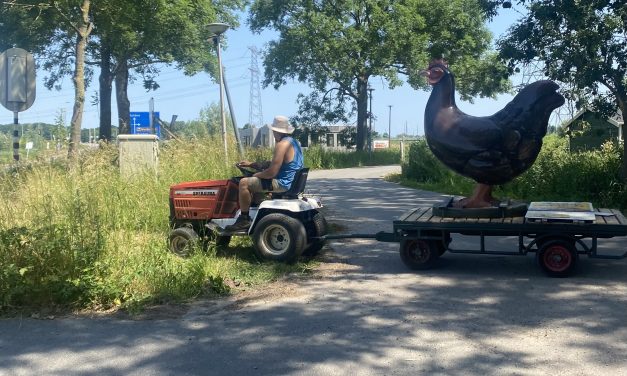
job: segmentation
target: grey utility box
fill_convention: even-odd
[[[128,178],[150,172],[156,173],[158,166],[158,156],[159,150],[158,139],[157,135],[131,134],[118,135],[119,151],[119,160],[120,172],[122,176]]]

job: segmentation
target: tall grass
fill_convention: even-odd
[[[578,152],[569,152],[566,139],[552,135],[546,137],[541,151],[536,161],[530,169],[512,181],[495,189],[495,195],[528,201],[590,201],[597,207],[609,207],[627,209],[627,186],[620,176],[622,150],[615,143],[606,143],[600,149]],[[452,194],[469,195],[475,183],[471,180],[457,175],[438,161],[429,150],[424,140],[411,145],[408,160],[402,167],[402,176],[406,184],[419,186],[420,188]]]
[[[400,163],[400,150],[393,148],[381,150],[377,150],[370,153],[367,151],[336,151],[324,148],[318,145],[308,148],[304,153],[305,165],[314,169],[331,169],[363,166],[386,165],[396,164]]]
[[[169,225],[168,189],[170,185],[186,181],[226,178],[240,174],[232,165],[238,160],[235,145],[230,145],[230,160],[224,161],[221,140],[196,139],[161,144],[158,174],[146,172],[127,180],[121,177],[117,165],[118,153],[116,145],[103,145],[100,149],[82,154],[78,165],[70,167],[65,162],[38,160],[9,169],[0,176],[0,311],[44,307],[108,309],[115,307],[136,308],[151,302],[186,300],[201,295],[226,293],[234,283],[243,286],[257,285],[273,280],[286,273],[307,270],[309,263],[290,265],[261,262],[251,253],[251,241],[246,238],[235,238],[228,249],[197,250],[189,259],[182,259],[170,253],[167,248]],[[373,163],[367,154],[330,152],[312,147],[305,154],[306,164],[312,168],[346,167]],[[250,160],[269,160],[272,155],[272,149],[251,149],[244,158]],[[373,160],[385,163],[396,163],[399,158],[391,153],[376,152]]]

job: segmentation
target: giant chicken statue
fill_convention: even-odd
[[[455,84],[453,75],[444,60],[433,60],[426,71],[420,72],[426,77],[433,88],[426,106],[424,124],[425,136],[429,146],[436,157],[447,166],[456,172],[472,179],[478,183],[472,195],[455,203],[454,206],[464,208],[480,208],[498,206],[499,202],[492,195],[492,186],[505,183],[524,172],[534,163],[542,145],[542,139],[546,132],[549,118],[552,111],[562,105],[565,101],[562,95],[556,92],[558,85],[551,81],[546,80],[533,83],[525,87],[501,110],[490,116],[478,117],[468,115],[459,110],[455,103]]]

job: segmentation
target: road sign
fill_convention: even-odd
[[[11,48],[0,54],[0,103],[9,110],[15,112],[21,112],[31,107],[34,102],[36,94],[35,64],[32,54],[20,48]]]
[[[131,134],[152,134],[151,129],[150,112],[130,112],[130,126]],[[154,126],[155,134],[160,137],[160,126],[158,122],[155,122]],[[153,112],[155,117],[159,118],[159,112]]]
[[[385,149],[389,148],[389,141],[387,140],[374,140],[373,143],[373,148],[376,149]]]

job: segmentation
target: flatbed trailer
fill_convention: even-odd
[[[627,218],[617,209],[593,209],[595,218],[592,222],[574,221],[568,222],[531,220],[525,217],[483,218],[452,218],[433,215],[433,207],[417,207],[406,212],[393,222],[393,233],[381,232],[374,234],[330,235],[326,239],[357,238],[373,238],[379,241],[400,243],[400,256],[405,265],[411,269],[416,270],[431,268],[439,257],[446,252],[472,254],[507,255],[525,255],[530,252],[535,252],[539,265],[548,275],[558,277],[568,276],[574,271],[580,255],[586,255],[592,258],[619,259],[627,257],[627,251],[620,255],[604,255],[597,252],[598,239],[604,239],[622,236],[627,236]],[[486,238],[499,236],[516,236],[518,240],[518,251],[512,252],[487,251],[485,245]],[[451,249],[451,234],[456,234],[479,237],[479,250]],[[583,240],[590,240],[590,246]]]

